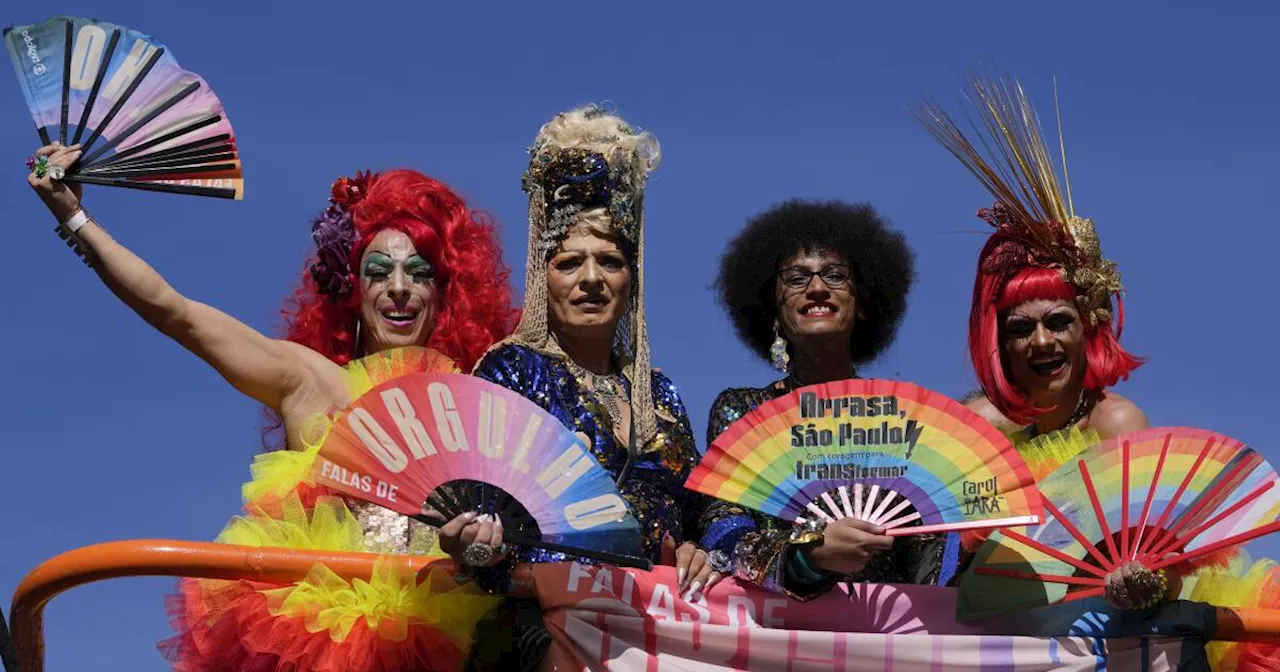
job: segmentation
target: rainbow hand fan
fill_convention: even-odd
[[[813,517],[829,522],[850,516],[882,526],[890,536],[1027,524],[1041,521],[1041,504],[1030,472],[1007,437],[961,403],[906,382],[853,379],[806,387],[765,403],[730,426],[711,446],[686,483],[687,488],[797,523]]]
[[[57,16],[40,24],[5,28],[4,40],[42,143],[82,144],[83,156],[66,172],[65,181],[196,195],[240,199],[244,191],[241,166],[233,131],[217,96],[200,76],[183,70],[166,47],[148,35],[114,24],[85,18]]]
[[[312,476],[320,484],[437,526],[468,510],[497,514],[503,523],[505,541],[625,566],[651,569],[651,563],[642,557],[640,527],[610,476],[570,430],[541,408],[515,392],[471,375],[427,372],[407,375],[374,387],[339,414],[316,459]],[[425,514],[428,506],[443,514],[444,521]]]
[[[352,399],[357,399],[375,387],[384,383],[404,376],[422,372],[453,373],[461,373],[456,362],[436,349],[419,346],[404,346],[385,350],[354,360],[343,366],[342,378]]]
[[[961,619],[981,618],[1006,612],[1103,595],[1105,575],[1132,560],[1154,570],[1200,557],[1280,529],[1280,488],[1276,488],[1277,474],[1259,453],[1235,440],[1204,430],[1185,428],[1154,428],[1107,439],[1056,470],[1039,484],[1048,518],[1036,527],[995,531],[981,548],[961,582],[958,615]]]

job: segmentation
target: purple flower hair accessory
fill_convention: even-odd
[[[310,271],[321,292],[335,302],[350,295],[353,286],[349,264],[349,257],[355,241],[355,228],[350,214],[337,205],[330,204],[322,215],[313,221],[311,237],[317,248],[317,262],[310,266]]]
[[[353,286],[353,276],[349,264],[350,255],[355,243],[356,235],[354,222],[351,213],[355,206],[367,196],[375,177],[368,171],[360,171],[353,177],[339,177],[331,187],[330,203],[321,216],[313,221],[312,238],[317,248],[317,262],[310,267],[310,271],[321,292],[334,302],[350,296]]]

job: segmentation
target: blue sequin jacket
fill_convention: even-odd
[[[731,557],[735,577],[774,592],[782,593],[799,600],[811,599],[824,593],[840,580],[881,583],[946,584],[955,572],[959,547],[956,535],[912,535],[897,538],[890,552],[876,554],[862,570],[854,575],[842,576],[816,571],[806,566],[797,569],[797,559],[791,539],[794,524],[721,500],[711,500],[701,512],[699,526],[702,547],[708,550],[719,550]],[[712,405],[707,431],[707,447],[734,422],[763,403],[788,393],[795,387],[787,381],[778,381],[764,388],[732,388],[723,390]]]
[[[620,494],[627,500],[641,527],[644,555],[655,564],[661,560],[664,536],[669,533],[678,544],[690,537],[707,498],[682,487],[700,457],[688,415],[674,384],[664,375],[656,371],[652,375],[653,397],[657,413],[658,434],[641,447],[628,478],[619,487]],[[569,369],[564,359],[519,345],[504,345],[485,355],[472,374],[507,388],[537,403],[571,430],[591,438],[590,451],[615,480],[627,461],[627,447],[616,438],[608,412],[595,400]],[[511,571],[516,563],[578,560],[542,549],[517,547],[501,564],[493,568],[472,570],[476,582],[490,592],[509,591]]]

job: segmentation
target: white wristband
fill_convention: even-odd
[[[91,218],[87,211],[80,207],[70,218],[60,224],[74,234],[78,233],[78,230],[84,226]]]

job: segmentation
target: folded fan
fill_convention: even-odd
[[[150,36],[116,24],[86,18],[58,16],[39,24],[5,28],[4,40],[42,143],[81,144],[83,153],[62,179],[75,182],[205,196],[240,199],[244,193],[241,163],[233,131],[219,99],[201,76],[181,69],[169,49]]]
[[[1102,595],[1105,575],[1133,560],[1155,570],[1200,557],[1280,529],[1280,491],[1275,470],[1256,451],[1231,438],[1204,430],[1188,428],[1154,428],[1107,439],[1061,467],[1040,482],[1047,517],[1042,524],[1022,529],[998,530],[984,543],[961,582],[958,615],[963,620]]]
[[[382,383],[360,397],[338,416],[315,461],[312,474],[317,483],[437,526],[468,510],[498,515],[507,541],[615,564],[648,569],[652,564],[643,557],[639,525],[609,475],[572,432],[543,409],[515,392],[476,377],[451,373],[417,373]],[[443,515],[443,519],[426,514],[428,507]]]
[[[744,416],[716,438],[686,483],[687,488],[797,523],[815,517],[828,522],[851,516],[885,527],[890,536],[1026,524],[1040,521],[1041,508],[1030,472],[1007,437],[967,407],[940,394],[906,382],[853,379],[802,388],[766,403]]]

